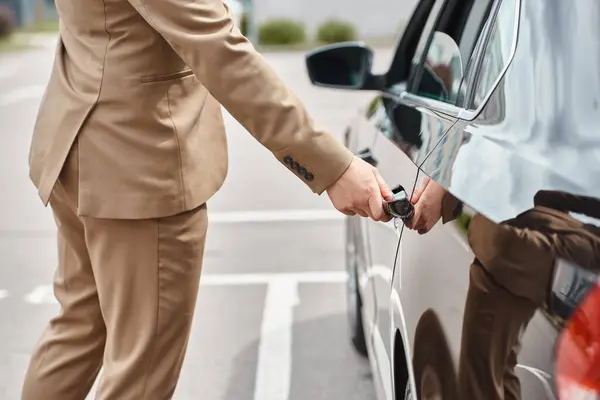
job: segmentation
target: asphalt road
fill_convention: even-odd
[[[366,400],[375,398],[368,362],[353,353],[346,334],[343,258],[343,219],[330,205],[326,196],[317,197],[299,180],[284,168],[234,120],[226,114],[230,156],[229,176],[222,190],[208,203],[210,223],[203,280],[189,349],[175,399],[249,400]],[[28,177],[27,157],[35,114],[51,68],[53,43],[49,42],[43,48],[12,55],[0,55],[0,339],[0,400],[17,400],[30,352],[48,319],[58,311],[50,285],[56,261],[55,230],[50,210],[42,206]],[[306,77],[302,54],[274,53],[265,56],[280,75],[301,98],[317,120],[339,137],[352,114],[369,99],[369,94],[328,91],[312,87]],[[377,52],[376,64],[379,71],[388,63],[390,51]]]

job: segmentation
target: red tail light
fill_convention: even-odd
[[[600,283],[596,283],[590,290],[584,300],[576,310],[566,325],[559,339],[557,348],[556,371],[557,387],[560,400],[595,400],[600,399]]]

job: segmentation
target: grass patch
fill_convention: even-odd
[[[47,20],[24,27],[18,29],[16,33],[48,33],[57,32],[59,29],[59,23],[58,19]]]
[[[30,40],[33,36],[38,34],[57,33],[59,25],[58,20],[48,20],[39,23],[33,24],[29,26],[16,29],[14,33],[8,37],[0,39],[0,53],[5,53],[22,51],[34,48],[35,46],[32,40]]]
[[[468,232],[468,228],[472,218],[472,216],[463,212],[455,220],[457,225],[461,231],[462,232],[466,235]]]
[[[21,51],[27,50],[32,48],[31,44],[27,41],[21,40],[18,35],[14,35],[10,37],[5,39],[0,39],[0,53],[5,53]]]
[[[261,45],[259,44],[254,47],[260,52],[304,52],[312,50],[326,44],[316,41],[308,41],[303,43],[288,45]],[[394,46],[396,42],[395,38],[372,38],[370,39],[360,40],[373,49],[377,48]]]

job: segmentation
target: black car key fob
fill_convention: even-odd
[[[404,188],[400,185],[392,190],[394,194],[394,200],[388,201],[384,201],[383,204],[384,209],[387,214],[393,217],[399,218],[406,222],[406,221],[410,221],[414,213],[414,208],[409,199]]]

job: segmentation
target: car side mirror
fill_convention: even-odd
[[[306,57],[306,64],[309,77],[313,85],[322,87],[352,90],[381,90],[383,87],[383,76],[374,76],[371,72],[373,56],[373,52],[362,43],[352,42],[344,42],[320,47],[308,53]]]

